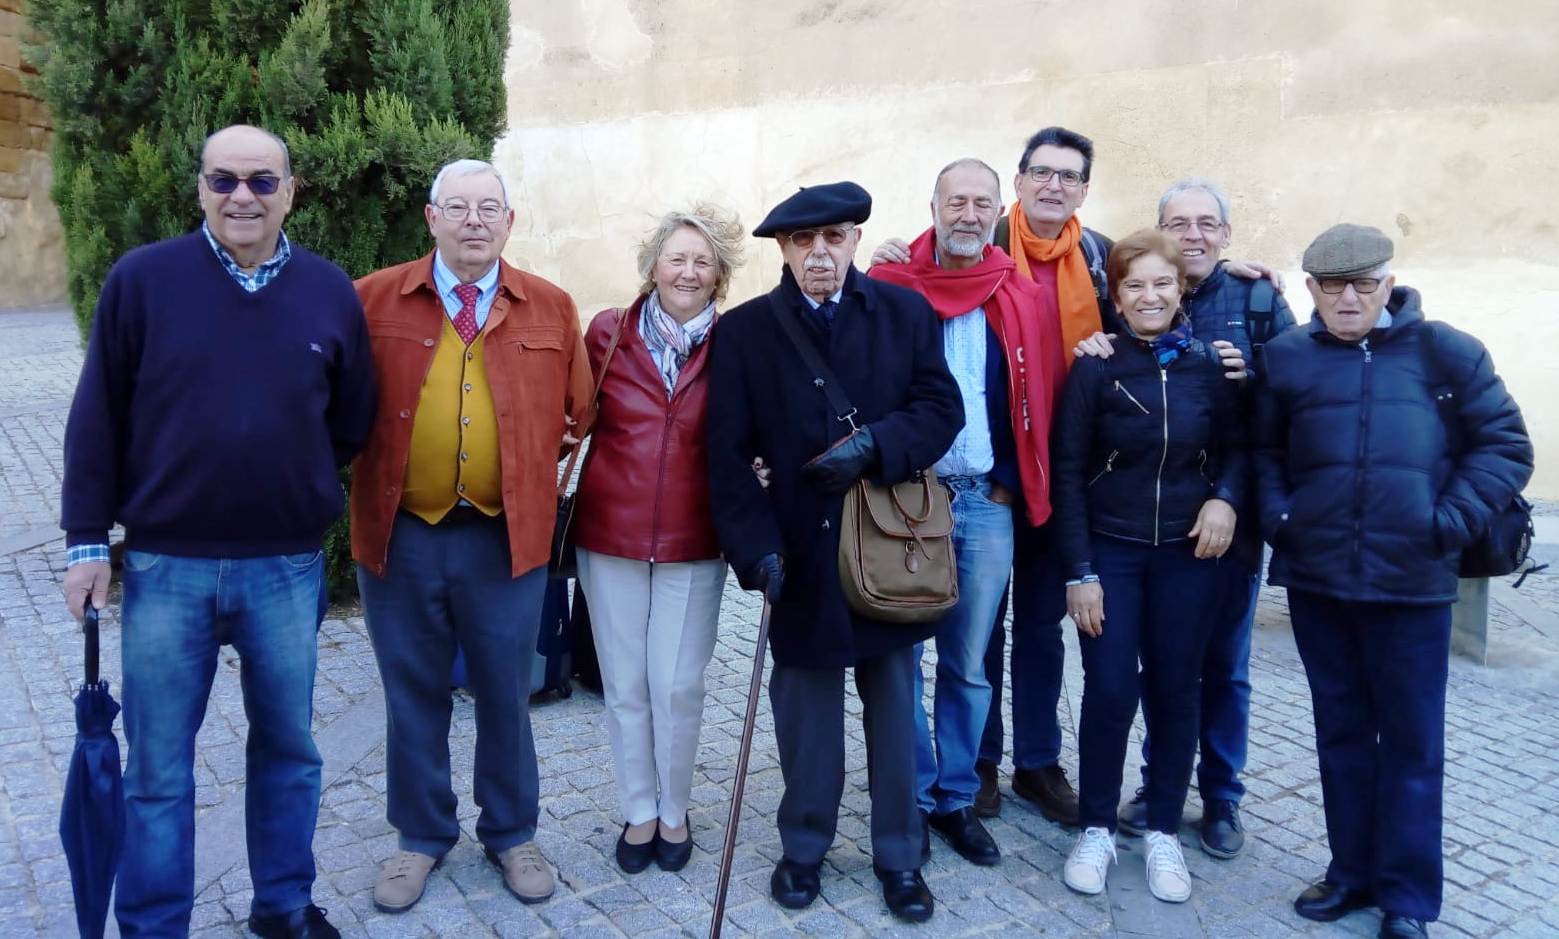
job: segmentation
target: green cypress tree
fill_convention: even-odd
[[[429,248],[422,212],[427,187],[439,166],[455,158],[488,156],[504,124],[503,58],[508,36],[507,0],[31,0],[25,12],[41,41],[27,50],[39,73],[35,86],[55,122],[53,192],[65,231],[69,293],[84,337],[101,287],[110,264],[131,248],[194,229],[202,219],[195,193],[201,143],[208,134],[232,123],[253,123],[286,139],[300,189],[285,229],[297,243],[338,263],[353,277],[419,256]],[[329,537],[331,585],[339,589],[351,584],[343,523]]]

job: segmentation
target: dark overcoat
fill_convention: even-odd
[[[843,496],[822,493],[800,476],[801,466],[847,432],[776,318],[770,303],[784,304],[794,311],[858,412],[855,423],[871,428],[882,458],[870,477],[887,484],[902,482],[934,464],[950,446],[964,422],[960,392],[945,363],[939,319],[924,298],[913,291],[869,279],[853,268],[848,273],[832,328],[824,328],[786,269],[778,287],[725,313],[712,357],[707,421],[711,503],[717,533],[726,558],[738,571],[773,552],[784,557],[785,583],[771,620],[771,649],[777,665],[841,668],[931,636],[937,624],[890,624],[855,615],[846,604],[839,581],[837,561]],[[769,489],[763,490],[750,467],[758,456],[772,469]]]

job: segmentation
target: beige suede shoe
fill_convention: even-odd
[[[550,897],[556,888],[553,871],[535,841],[530,841],[510,848],[500,853],[486,849],[487,858],[502,869],[506,888],[522,902],[528,904],[540,902]]]
[[[440,863],[442,859],[411,851],[402,850],[384,862],[380,868],[374,890],[374,904],[380,910],[387,913],[402,913],[414,906],[422,897],[429,874]]]

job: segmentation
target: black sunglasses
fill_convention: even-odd
[[[275,194],[281,183],[281,178],[270,174],[241,177],[226,173],[204,174],[203,178],[210,190],[219,194],[229,194],[236,191],[240,183],[246,183],[253,194],[260,196]]]

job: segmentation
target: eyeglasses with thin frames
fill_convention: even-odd
[[[281,178],[271,174],[260,174],[244,177],[228,173],[210,173],[202,176],[207,186],[212,192],[225,195],[235,192],[240,184],[246,184],[253,195],[262,196],[274,194],[280,186]]]
[[[1194,222],[1188,219],[1177,218],[1159,226],[1163,230],[1178,235],[1188,232],[1193,225],[1204,235],[1211,236],[1218,234],[1224,226],[1222,222],[1208,218],[1199,219]]]
[[[1067,189],[1075,189],[1085,181],[1082,173],[1069,169],[1059,170],[1055,168],[1043,165],[1032,165],[1025,172],[1029,179],[1038,184],[1045,185],[1054,177],[1058,177],[1061,187]]]
[[[457,223],[464,222],[470,215],[472,207],[462,202],[450,202],[442,204],[434,204],[434,208],[440,212],[449,221]],[[490,224],[500,221],[508,210],[508,206],[493,202],[488,202],[475,206],[475,213],[480,221]]]

